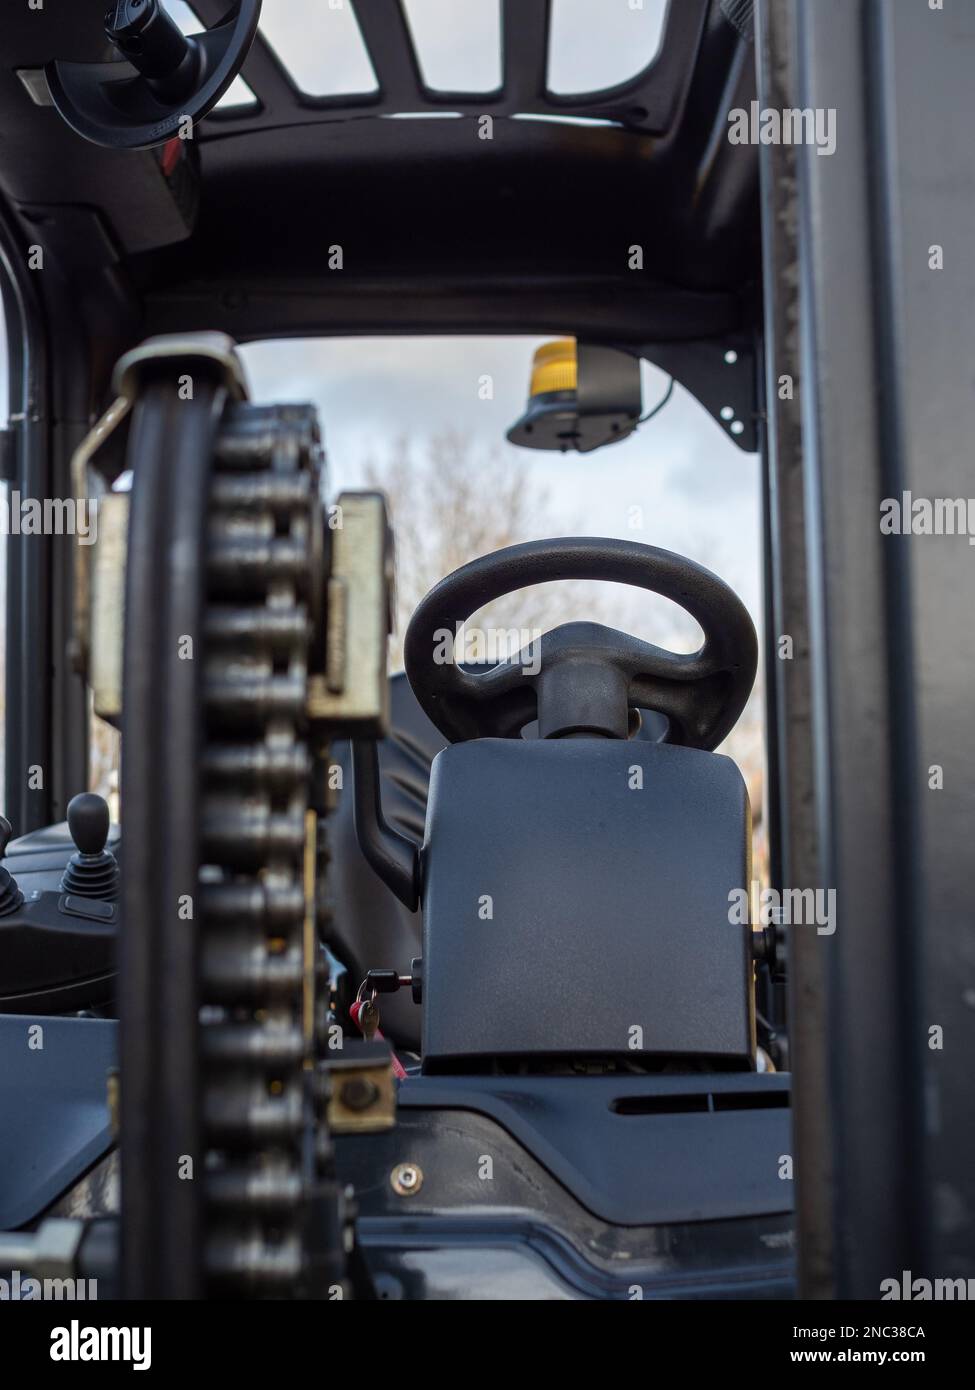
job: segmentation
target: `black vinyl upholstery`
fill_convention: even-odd
[[[331,859],[326,879],[332,918],[329,945],[354,975],[356,986],[370,968],[393,968],[408,975],[412,958],[421,954],[422,913],[411,913],[382,882],[360,853],[354,830],[350,744],[344,740],[333,744],[332,761],[342,768],[342,790],[338,795],[338,809],[326,822]],[[390,679],[390,735],[379,744],[382,800],[385,817],[396,829],[419,843],[423,840],[431,763],[447,742],[419,707],[403,672]],[[420,1051],[420,1011],[406,990],[381,1000],[382,1032],[402,1047]]]

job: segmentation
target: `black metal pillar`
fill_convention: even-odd
[[[767,577],[770,628],[766,642],[769,699],[769,799],[777,804],[775,841],[771,846],[773,888],[823,887],[816,823],[804,481],[801,414],[803,391],[800,357],[797,147],[771,143],[760,148],[766,352],[766,400],[768,451],[766,521],[770,562]],[[795,1166],[797,1233],[802,1252],[800,1294],[804,1298],[828,1298],[833,1288],[831,1210],[832,1154],[828,1100],[829,1041],[825,993],[826,952],[816,931],[803,928],[784,934],[789,973],[788,1048],[794,1082],[793,1157],[801,1157]],[[765,0],[756,10],[758,87],[760,107],[780,110],[795,103],[795,5],[777,0]]]
[[[973,492],[975,269],[970,240],[975,214],[975,154],[969,138],[974,101],[966,56],[975,44],[975,8],[888,0],[801,0],[796,4],[797,106],[835,113],[836,153],[799,148],[803,433],[818,835],[826,884],[836,889],[837,934],[822,940],[831,1071],[826,1115],[833,1151],[832,1203],[819,1214],[821,1229],[832,1228],[836,1294],[877,1299],[883,1280],[910,1272],[950,1278],[975,1270],[975,1177],[970,1056],[975,1032],[975,922],[966,870],[975,816],[975,741],[970,724],[972,660],[965,643],[975,596],[973,557],[966,535],[883,534],[884,499],[901,501],[906,490],[935,507]],[[811,1102],[796,1081],[799,1113]]]
[[[54,774],[51,757],[50,726],[51,691],[50,568],[51,538],[43,535],[10,535],[7,539],[6,651],[4,809],[17,835],[50,822]],[[7,325],[10,372],[9,410],[14,438],[13,465],[9,482],[11,506],[18,497],[42,499],[51,495],[48,403],[49,387],[42,316],[22,245],[12,223],[0,210],[0,258],[3,264],[3,309]]]

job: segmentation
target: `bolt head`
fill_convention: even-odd
[[[390,1176],[390,1181],[394,1191],[399,1195],[405,1197],[415,1195],[421,1188],[423,1181],[422,1169],[416,1163],[401,1163],[393,1170]]]
[[[367,1079],[361,1077],[348,1080],[341,1086],[340,1097],[341,1103],[349,1109],[355,1111],[362,1111],[367,1109],[375,1102],[379,1095],[379,1090],[375,1083]]]

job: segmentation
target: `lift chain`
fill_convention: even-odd
[[[264,1297],[302,1292],[313,1297],[340,1283],[352,1212],[335,1179],[326,1119],[327,1074],[317,1066],[325,1023],[322,958],[314,918],[318,807],[312,803],[316,749],[306,715],[309,670],[322,630],[320,603],[326,588],[318,423],[312,407],[258,407],[242,404],[228,406],[218,438],[210,491],[207,544],[200,882],[202,921],[200,945],[202,1116],[205,1150],[205,1275],[212,1290]]]

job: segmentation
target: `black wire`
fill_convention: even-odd
[[[672,396],[675,384],[675,379],[671,377],[668,387],[663,397],[653,409],[637,421],[637,428],[650,420],[664,408]]]

